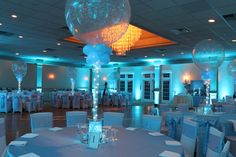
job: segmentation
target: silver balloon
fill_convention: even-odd
[[[12,70],[17,80],[18,81],[22,81],[24,76],[26,75],[27,71],[27,64],[23,62],[15,62],[17,63],[13,63],[12,66]]]
[[[229,73],[235,80],[236,78],[236,59],[234,60],[233,60],[229,63],[228,68]]]
[[[110,44],[120,39],[122,35],[126,32],[128,27],[131,14],[130,3],[129,5],[129,0],[67,0],[65,12],[66,21],[69,29],[75,37],[81,40],[82,42],[90,44]]]
[[[76,68],[72,67],[68,67],[70,68],[67,68],[67,74],[70,80],[76,80],[77,75],[77,71]]]
[[[201,69],[205,71],[208,71],[216,69],[221,65],[224,60],[225,56],[225,52],[223,46],[216,41],[211,39],[205,39],[196,44],[196,45],[193,50],[192,55],[192,59],[195,64]]]

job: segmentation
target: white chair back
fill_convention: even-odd
[[[12,104],[8,103],[7,98],[7,93],[0,93],[0,112],[5,112],[6,113],[11,110],[11,105]]]
[[[225,144],[223,149],[221,153],[221,157],[228,157],[230,146],[230,142],[228,141],[227,140],[226,144]]]
[[[73,109],[78,108],[79,110],[80,106],[80,95],[79,94],[75,94],[73,98],[73,102],[72,103]]]
[[[53,127],[53,113],[49,112],[42,112],[40,113],[35,113],[30,115],[31,129],[31,130],[33,133],[41,130],[46,129]]]
[[[184,149],[184,153],[185,157],[194,157],[194,153],[196,144],[197,134],[198,124],[195,122],[189,119],[184,119],[183,123],[183,127],[182,132],[181,139],[180,141]]]
[[[110,112],[104,112],[103,116],[104,118],[103,125],[106,126],[110,126],[123,127],[123,123],[124,113]]]
[[[67,112],[66,113],[66,126],[69,127],[74,127],[78,125],[80,123],[86,123],[87,113],[88,112],[82,111],[69,111]]]
[[[6,143],[5,132],[5,119],[4,118],[0,118],[0,156],[3,154],[6,147]]]
[[[212,127],[210,127],[208,142],[207,146],[207,150],[206,157],[220,157],[222,151],[224,138],[224,133]]]
[[[161,128],[162,117],[160,116],[147,115],[143,115],[142,124],[142,128],[146,130],[152,131],[156,131],[160,132]]]

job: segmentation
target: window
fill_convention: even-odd
[[[164,101],[168,102],[170,99],[170,90],[171,86],[170,88],[171,82],[171,74],[170,72],[166,72],[162,74],[162,101]]]
[[[120,91],[123,92],[133,93],[133,74],[121,74],[120,77]]]

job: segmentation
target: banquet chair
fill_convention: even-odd
[[[69,96],[67,95],[63,95],[62,98],[62,108],[69,108],[70,106]]]
[[[0,157],[1,155],[4,156],[4,152],[6,148],[6,144],[5,129],[5,119],[4,118],[0,118],[0,131],[1,129],[0,134]]]
[[[206,157],[220,157],[221,155],[221,154],[223,147],[224,138],[224,134],[225,133],[221,132],[215,128],[214,127],[210,127],[209,135],[208,139],[207,148]]]
[[[53,113],[49,112],[40,112],[42,113],[38,113],[30,114],[30,119],[31,129],[32,133],[45,129],[53,127]]]
[[[103,117],[104,118],[103,121],[103,125],[106,126],[112,126],[119,127],[123,127],[123,121],[124,113],[110,112],[104,112]]]
[[[80,96],[81,95],[77,94],[76,95],[75,94],[73,98],[72,105],[73,109],[77,109],[75,108],[79,109],[80,107]]]
[[[13,112],[22,112],[22,101],[20,100],[22,100],[21,96],[15,95],[13,95],[12,100],[12,106]]]
[[[187,104],[177,104],[178,110],[181,112],[188,112],[189,110],[189,105]]]
[[[78,125],[76,124],[82,123],[86,123],[87,113],[88,112],[82,111],[67,111],[66,114],[66,126],[69,127],[74,127]]]
[[[156,131],[160,132],[161,128],[162,117],[160,116],[147,115],[143,115],[142,122],[142,128],[146,130],[152,131]]]
[[[231,114],[235,114],[236,112],[236,106],[234,105],[223,105],[222,108],[222,112],[225,112]]]
[[[10,103],[7,99],[7,94],[5,93],[0,93],[0,112],[5,112],[6,113],[10,111],[11,109],[11,101]]]
[[[228,157],[229,155],[230,142],[228,141],[227,141],[223,148],[222,153],[221,151],[221,156],[219,157]]]
[[[194,157],[195,145],[196,147],[197,133],[198,125],[197,123],[193,121],[188,119],[184,119],[183,124],[182,133],[180,141],[184,149],[184,153],[185,157]]]

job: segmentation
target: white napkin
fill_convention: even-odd
[[[25,146],[27,143],[27,141],[11,141],[9,145],[14,146]]]
[[[64,128],[56,127],[52,127],[54,128],[49,128],[50,131],[59,131],[63,129]]]
[[[137,130],[135,129],[137,128],[129,127],[127,128],[126,129],[126,130],[133,131]]]
[[[26,154],[18,156],[19,157],[40,157],[40,156],[34,153],[29,153],[27,154]]]
[[[236,131],[236,120],[230,119],[232,120],[228,120],[232,122],[234,127],[234,131]]]
[[[148,135],[155,136],[163,136],[163,134],[159,132],[151,132],[147,134],[150,134]]]
[[[173,146],[180,146],[182,144],[180,142],[176,141],[166,140],[165,143],[166,145]]]
[[[111,126],[103,126],[103,129],[111,129],[113,127]]]
[[[180,157],[182,156],[178,153],[169,151],[164,151],[158,155],[161,157]]]
[[[39,134],[31,133],[27,133],[22,136],[20,137],[25,138],[34,138],[38,136],[39,136]]]

